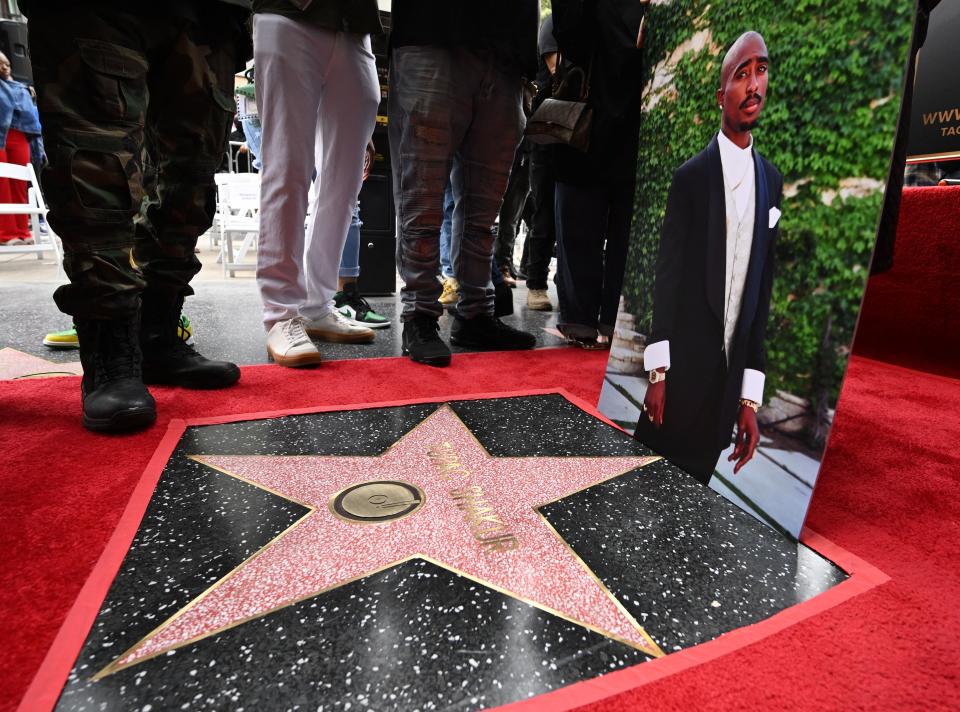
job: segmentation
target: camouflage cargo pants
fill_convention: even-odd
[[[192,294],[189,282],[201,266],[193,251],[198,237],[210,226],[215,210],[214,174],[221,162],[234,110],[233,89],[236,31],[228,26],[200,26],[184,18],[140,15],[78,2],[71,9],[48,12],[33,10],[29,24],[29,37],[44,139],[50,163],[41,180],[50,211],[48,222],[64,243],[64,267],[71,283],[58,288],[54,296],[59,309],[78,318],[121,319],[135,314],[143,293],[162,303]]]

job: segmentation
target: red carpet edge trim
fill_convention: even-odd
[[[71,669],[138,529],[161,474],[187,427],[186,421],[174,419],[169,422],[167,431],[149,462],[101,556],[83,586],[18,708],[18,712],[35,712],[39,710],[52,710],[56,704]]]
[[[424,398],[382,402],[254,412],[187,420],[173,419],[147,466],[103,552],[83,586],[18,707],[18,712],[34,712],[53,709],[104,600],[137,532],[163,470],[188,426],[210,425],[302,414],[399,406],[438,402],[557,394],[614,428],[622,430],[585,401],[560,388],[553,388]],[[670,654],[665,657],[564,687],[537,697],[495,708],[502,711],[569,710],[630,690],[715,659],[759,641],[802,621],[815,616],[890,580],[882,571],[805,527],[800,540],[817,553],[835,563],[850,576],[847,580],[814,598],[786,609],[763,621],[731,632],[703,644]]]

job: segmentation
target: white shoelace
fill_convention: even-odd
[[[291,344],[294,347],[302,345],[311,341],[304,328],[304,319],[301,317],[295,317],[285,322],[282,327],[282,332]]]
[[[343,326],[351,328],[355,328],[354,322],[343,315],[340,311],[336,309],[329,313],[333,314],[336,321]]]

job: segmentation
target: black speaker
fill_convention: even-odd
[[[392,178],[389,162],[381,151],[385,150],[389,156],[385,133],[376,137],[378,155],[370,175],[363,184],[359,195],[361,226],[360,268],[361,272],[358,281],[358,289],[363,294],[393,294],[396,290],[396,270],[395,253],[396,249],[395,228],[396,222],[392,189]]]
[[[396,241],[393,232],[382,232],[370,231],[363,229],[361,233],[361,240],[359,257],[360,267],[360,274],[357,285],[360,293],[370,295],[379,295],[392,294],[396,292],[397,273],[396,268]]]
[[[383,175],[371,174],[363,184],[359,196],[362,224],[362,231],[393,232],[395,221],[393,207],[391,180],[390,173]]]
[[[28,85],[33,85],[32,67],[29,55],[28,42],[27,23],[13,20],[0,20],[0,49],[10,60],[13,79]]]

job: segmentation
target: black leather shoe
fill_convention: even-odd
[[[402,351],[404,355],[408,355],[412,361],[438,367],[444,367],[449,365],[451,360],[451,353],[449,347],[444,343],[439,334],[439,327],[437,319],[423,314],[417,314],[411,320],[403,322]]]
[[[240,368],[231,362],[210,360],[198,353],[195,349],[180,338],[177,327],[180,319],[182,300],[166,306],[154,302],[145,294],[143,301],[143,310],[140,334],[140,342],[143,355],[143,381],[148,384],[177,386],[195,389],[216,389],[231,386],[240,379]]]
[[[487,315],[482,315],[468,319],[458,316],[454,320],[451,330],[451,342],[457,345],[477,349],[504,350],[515,350],[530,349],[535,346],[536,340],[532,334],[516,329],[503,323],[500,319]]]
[[[120,432],[137,430],[150,426],[156,419],[155,401],[143,383],[141,375],[141,356],[138,340],[138,318],[119,321],[75,319],[84,374],[81,384],[83,423],[88,429],[101,432]]]

